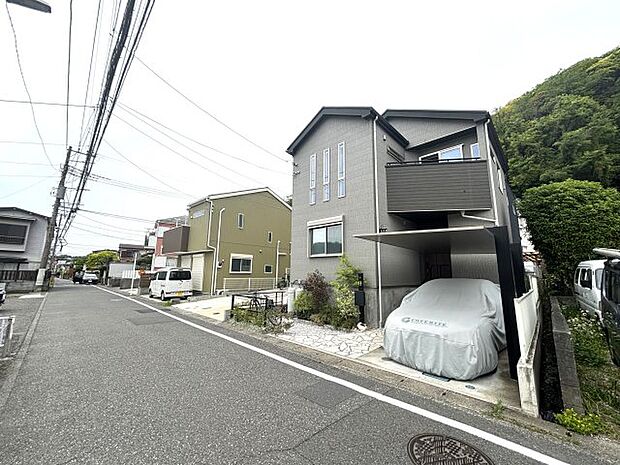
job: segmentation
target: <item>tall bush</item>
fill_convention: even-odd
[[[620,247],[620,192],[613,188],[603,188],[601,184],[596,182],[569,180],[528,189],[519,203],[519,210],[527,222],[533,244],[543,257],[553,284],[565,290],[569,289],[575,267],[580,261],[590,258],[594,247]]]
[[[315,270],[307,275],[307,277],[302,286],[305,292],[309,293],[311,297],[312,307],[317,313],[323,311],[323,309],[329,305],[331,289],[324,276],[317,270]]]
[[[334,306],[332,320],[333,326],[351,328],[358,322],[360,314],[359,309],[355,304],[354,299],[354,287],[356,286],[360,269],[352,265],[346,256],[343,255],[340,259],[340,265],[336,273],[336,278],[331,284],[334,291]]]

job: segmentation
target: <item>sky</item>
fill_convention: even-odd
[[[94,249],[117,248],[120,242],[143,243],[145,230],[155,219],[186,214],[187,204],[211,194],[267,186],[283,197],[292,191],[291,161],[285,150],[322,106],[372,106],[380,112],[388,109],[471,109],[492,111],[527,91],[546,78],[584,58],[598,56],[620,45],[620,2],[611,1],[413,1],[317,0],[310,2],[272,1],[234,1],[218,2],[157,0],[136,56],[197,105],[236,131],[231,131],[181,97],[135,59],[100,150],[92,173],[114,180],[156,190],[147,193],[89,181],[81,208],[148,220],[126,220],[84,212],[78,214],[62,252],[82,256]],[[49,215],[52,209],[52,195],[66,151],[65,107],[34,105],[35,116],[52,168],[39,141],[29,104],[0,102],[0,206],[14,206]],[[10,4],[24,77],[33,101],[65,103],[67,95],[69,0],[47,0],[53,11],[49,15]],[[84,105],[97,8],[96,0],[74,1],[69,102]],[[15,47],[5,5],[0,6],[0,100],[27,100],[17,63]],[[99,38],[96,43],[89,106],[96,102],[109,39],[113,0],[102,0]],[[69,110],[68,145],[79,147],[83,116],[86,124],[92,110],[73,107]],[[177,139],[173,141],[132,115],[131,108],[148,117],[147,122]],[[152,120],[185,136],[171,133]]]

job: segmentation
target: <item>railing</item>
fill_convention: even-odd
[[[274,289],[276,288],[276,278],[224,278],[222,291],[225,293],[239,291],[252,291]]]
[[[261,317],[263,326],[267,324],[269,318],[272,319],[268,322],[273,325],[280,324],[283,316],[287,311],[287,305],[284,298],[286,292],[282,291],[273,291],[275,292],[258,293],[260,292],[232,294],[231,299],[231,316],[234,317],[235,311],[241,309],[255,313]]]
[[[450,164],[459,163],[467,163],[484,161],[484,159],[478,158],[460,158],[458,159],[450,159],[430,161],[421,160],[417,161],[407,161],[397,162],[399,161],[389,162],[385,165],[387,166],[416,165],[426,165],[437,164],[452,163]]]
[[[8,317],[0,317],[0,358],[5,358],[11,355],[11,345],[13,332],[13,328],[15,320],[15,316],[10,316]]]
[[[0,270],[0,281],[36,281],[38,270]]]

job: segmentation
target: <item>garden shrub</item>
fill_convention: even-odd
[[[355,305],[354,296],[354,288],[357,284],[359,269],[351,264],[347,257],[343,255],[340,259],[340,265],[336,273],[336,278],[331,284],[334,291],[334,304],[330,322],[334,327],[353,328],[359,320],[360,315],[359,308]]]
[[[304,291],[308,292],[311,297],[312,307],[316,312],[319,312],[329,305],[331,290],[329,284],[321,273],[317,269],[307,275],[306,279],[302,285]]]
[[[594,414],[589,413],[584,415],[579,414],[570,408],[560,413],[555,415],[555,418],[558,423],[571,431],[584,435],[593,435],[603,431],[603,425],[599,416]]]
[[[295,313],[299,318],[308,319],[314,310],[312,297],[310,293],[306,291],[301,291],[295,299],[294,304]]]

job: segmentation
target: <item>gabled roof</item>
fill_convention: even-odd
[[[43,215],[27,210],[17,207],[0,207],[0,214],[4,211],[17,212],[21,212],[40,217],[46,219],[47,221],[50,217]]]
[[[408,146],[408,140],[399,132],[382,116],[372,107],[322,107],[319,111],[303,130],[290,145],[285,152],[293,155],[298,147],[314,130],[320,123],[324,119],[328,117],[359,117],[365,119],[377,117],[377,124],[404,147]]]
[[[278,201],[291,211],[292,207],[284,200],[279,196],[272,191],[269,187],[262,187],[264,188],[259,188],[215,194],[212,194],[202,199],[196,201],[188,205],[188,208],[191,208],[201,203],[206,201],[215,200],[239,196],[247,195],[264,192],[268,193],[274,197]]]
[[[465,111],[459,110],[387,110],[383,113],[383,117],[387,119],[394,117],[413,118],[426,118],[449,119],[470,119],[477,122],[490,118],[490,114],[486,111],[482,110]]]

